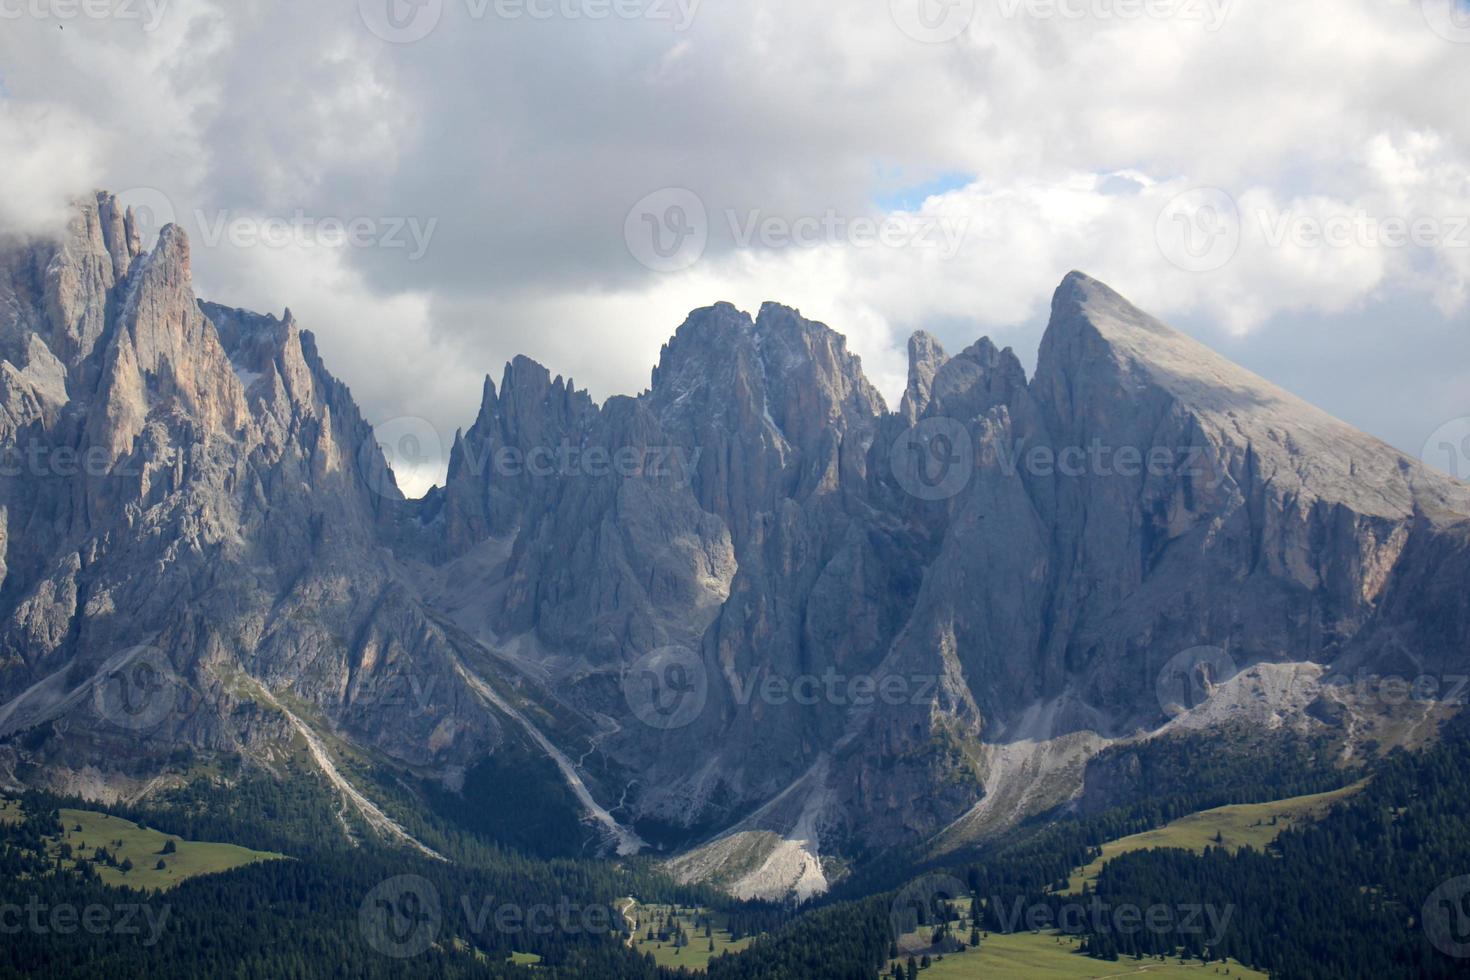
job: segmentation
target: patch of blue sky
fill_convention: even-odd
[[[976,180],[975,175],[959,172],[946,172],[921,183],[904,186],[875,195],[873,199],[875,205],[885,212],[908,211],[917,211],[928,197],[944,194],[967,186]],[[890,178],[889,183],[895,182]]]

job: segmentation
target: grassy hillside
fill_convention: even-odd
[[[225,871],[258,861],[284,859],[283,855],[226,844],[188,841],[150,829],[141,828],[133,821],[92,811],[64,808],[59,811],[65,835],[52,843],[47,852],[54,858],[60,854],[62,842],[71,847],[72,859],[62,861],[65,866],[74,866],[77,858],[93,860],[99,847],[112,854],[119,866],[130,859],[133,868],[125,873],[118,867],[97,863],[96,868],[104,884],[144,890],[167,890],[194,876]],[[19,812],[19,803],[6,801],[0,820],[13,811]],[[169,841],[173,841],[174,853],[163,853]],[[162,860],[164,869],[156,868]]]
[[[1084,882],[1095,882],[1103,864],[1123,854],[1155,848],[1176,848],[1202,854],[1209,846],[1223,847],[1233,852],[1245,847],[1263,849],[1287,829],[1319,820],[1337,803],[1361,789],[1364,784],[1360,783],[1338,790],[1258,804],[1229,805],[1188,815],[1156,829],[1122,838],[1103,845],[1101,855],[1069,878],[1067,894],[1080,893]]]
[[[918,974],[926,980],[1096,980],[1100,978],[1139,976],[1159,978],[1240,977],[1249,980],[1266,980],[1266,974],[1250,970],[1235,960],[1205,964],[1198,959],[1185,960],[1177,956],[1109,961],[1089,956],[1081,952],[1082,937],[1047,929],[1039,932],[1023,931],[1008,934],[992,931],[979,933],[980,945],[935,956],[929,967]],[[904,968],[910,954],[945,947],[937,941],[938,928],[932,925],[921,927],[898,938],[899,956],[885,963],[881,977],[892,978],[895,968]],[[961,897],[950,904],[955,917],[949,920],[948,935],[965,944],[971,935],[971,901]]]
[[[1196,960],[1184,964],[1178,958],[1134,960],[1128,959],[1111,962],[1090,958],[1078,952],[1078,940],[1053,933],[1026,933],[1005,935],[992,933],[982,941],[980,948],[947,955],[919,974],[925,980],[1087,980],[1108,977],[1145,977],[1162,980],[1227,976],[1249,980],[1266,980],[1266,974],[1247,969],[1236,962],[1203,964]]]
[[[622,906],[620,911],[637,924],[634,933],[634,947],[638,952],[651,954],[660,966],[701,971],[706,970],[710,959],[726,952],[737,953],[751,944],[752,936],[732,941],[727,919],[723,914],[705,908],[677,907],[666,905],[635,904]],[[671,939],[661,941],[656,934],[663,930],[671,936],[677,925],[688,934],[688,945],[678,948]],[[656,933],[653,939],[648,938],[651,926]],[[710,935],[706,936],[705,922],[709,925]]]

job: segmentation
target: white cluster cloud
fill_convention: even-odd
[[[841,329],[890,399],[902,388],[906,333],[926,327],[957,349],[987,331],[1031,358],[1051,291],[1064,272],[1079,267],[1340,415],[1412,451],[1461,399],[1470,268],[1470,124],[1470,49],[1447,0],[958,0],[873,0],[825,3],[559,0],[538,6],[479,0],[355,0],[264,6],[171,0],[157,19],[66,22],[25,15],[0,22],[0,152],[7,164],[0,225],[32,228],[51,220],[64,194],[96,185],[163,197],[198,241],[199,214],[415,221],[434,230],[422,254],[370,244],[255,244],[228,236],[195,253],[200,290],[215,300],[268,310],[291,305],[374,420],[421,415],[448,438],[474,415],[482,375],[524,352],[602,395],[641,390],[659,346],[689,309],[725,298],[749,309],[774,298]],[[704,249],[676,272],[651,272],[624,238],[631,206],[664,187],[692,190],[703,210]],[[1330,358],[1422,407],[1379,412],[1356,385],[1322,386],[1317,365],[1282,346],[1317,329],[1322,317],[1342,318]],[[875,245],[864,229],[886,223],[964,233],[938,249],[915,237]],[[1388,360],[1381,347],[1389,330],[1424,347],[1415,358]],[[774,234],[748,234],[752,215],[771,222]]]
[[[0,231],[24,235],[54,235],[65,223],[68,204],[79,188],[85,188],[101,164],[95,146],[85,130],[85,121],[63,106],[20,104],[0,99],[0,161],[4,161],[4,176],[0,178]]]

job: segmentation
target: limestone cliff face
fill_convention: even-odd
[[[837,332],[772,303],[752,317],[725,303],[693,312],[664,348],[647,392],[601,403],[526,357],[511,361],[453,447],[446,486],[417,501],[403,500],[359,410],[297,322],[196,301],[187,240],[176,227],[140,244],[131,219],[105,194],[85,204],[62,238],[0,247],[0,443],[23,456],[0,480],[0,740],[25,744],[38,779],[91,766],[139,774],[159,770],[174,745],[267,758],[294,736],[293,720],[419,771],[449,775],[498,750],[513,729],[556,758],[595,825],[631,824],[671,842],[717,837],[686,866],[702,877],[735,876],[744,833],[783,841],[738,887],[751,895],[820,890],[823,855],[930,837],[1011,791],[1021,745],[1046,743],[1057,757],[1167,722],[1155,683],[1166,662],[1191,646],[1222,646],[1240,667],[1310,660],[1329,669],[1406,672],[1463,664],[1470,618],[1460,585],[1470,570],[1470,491],[1249,374],[1076,272],[1058,287],[1035,378],[985,338],[953,356],[923,333],[910,340],[909,389],[890,413]],[[179,696],[141,737],[96,712],[96,692],[137,645],[162,652]]]
[[[983,339],[952,358],[923,334],[911,340],[910,384],[899,411],[889,415],[834,331],[770,304],[754,319],[725,304],[694,312],[664,349],[649,392],[596,409],[541,371],[509,407],[489,388],[484,410],[456,454],[569,439],[580,447],[673,446],[698,459],[686,486],[660,487],[655,522],[606,501],[592,508],[596,481],[561,478],[535,490],[516,477],[474,481],[452,468],[445,499],[471,498],[514,517],[464,522],[508,534],[510,559],[488,577],[481,609],[488,633],[551,664],[568,657],[559,697],[619,725],[597,749],[636,785],[621,797],[632,815],[688,826],[742,825],[789,833],[791,815],[747,816],[785,793],[817,800],[827,833],[873,844],[935,833],[984,796],[992,765],[988,744],[1089,732],[1108,739],[1163,722],[1155,681],[1171,657],[1201,644],[1226,648],[1237,663],[1369,660],[1385,635],[1464,616],[1448,608],[1384,624],[1384,610],[1408,555],[1429,542],[1460,555],[1470,503],[1465,489],[1334,420],[1143,314],[1100,283],[1073,273],[1058,290],[1036,377],[1028,381],[1017,357]],[[673,733],[626,722],[626,705],[596,694],[605,677],[668,643],[690,647],[708,684],[703,712]],[[825,688],[815,704],[766,694],[763,683],[827,677],[889,679],[911,695],[859,706]],[[958,469],[931,486],[915,483],[904,453],[916,442],[924,469],[953,451]],[[659,565],[641,538],[660,539],[677,526],[691,551]],[[1455,656],[1454,626],[1420,645],[1425,657]]]
[[[46,731],[34,758],[44,779],[91,765],[136,773],[177,744],[249,754],[291,736],[286,720],[251,696],[253,683],[291,694],[320,725],[421,763],[468,758],[493,743],[498,724],[485,714],[459,716],[450,708],[463,694],[445,643],[378,542],[389,520],[379,488],[391,477],[348,390],[327,373],[310,338],[288,314],[284,320],[199,304],[192,293],[188,239],[173,225],[145,252],[110,195],[83,206],[63,242],[21,242],[7,250],[1,335],[10,341],[0,383],[6,385],[8,466],[0,488],[6,530],[0,612],[0,732]],[[168,714],[140,733],[99,711],[98,686],[141,646],[173,677]],[[410,680],[443,700],[421,707],[402,695]]]

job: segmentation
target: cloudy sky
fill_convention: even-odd
[[[291,306],[375,423],[422,418],[445,440],[474,417],[483,376],[524,352],[602,397],[643,390],[660,346],[689,310],[724,298],[748,309],[776,299],[842,330],[892,404],[902,388],[907,334],[928,328],[954,352],[986,333],[1032,366],[1051,291],[1069,269],[1080,268],[1256,371],[1412,454],[1447,443],[1435,463],[1470,474],[1470,19],[1467,0],[362,0],[268,3],[245,0],[0,0],[0,226],[33,230],[54,227],[70,194],[103,186],[191,234],[198,292],[219,302],[276,312]]]

